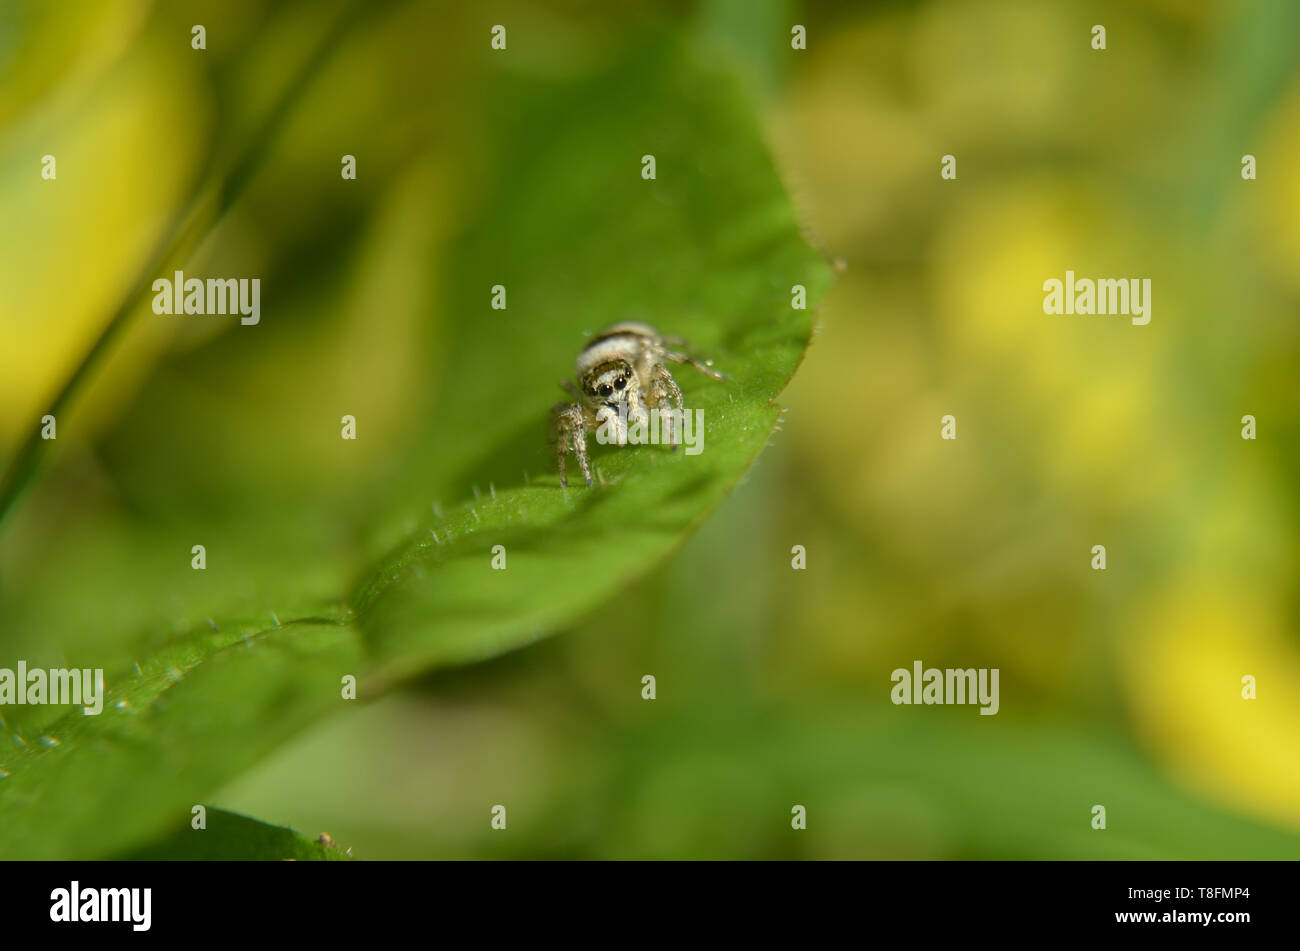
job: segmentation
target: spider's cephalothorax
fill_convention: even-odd
[[[628,422],[645,422],[649,409],[675,409],[680,416],[683,406],[681,390],[667,367],[667,362],[685,363],[716,379],[724,378],[706,362],[701,363],[670,347],[685,345],[679,338],[664,337],[645,323],[625,322],[612,325],[598,333],[579,354],[575,362],[576,387],[567,381],[561,384],[577,401],[570,404],[560,403],[554,408],[556,445],[561,485],[567,485],[566,470],[567,453],[573,451],[589,487],[592,481],[585,435],[607,425],[614,429],[619,445],[625,442]],[[666,439],[674,450],[681,440],[671,414],[665,417]]]

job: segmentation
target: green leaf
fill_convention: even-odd
[[[328,838],[308,839],[291,829],[264,823],[246,816],[215,808],[207,808],[205,829],[195,829],[188,823],[169,837],[122,857],[129,860],[152,860],[175,861],[202,860],[232,861],[245,860],[289,860],[330,861],[347,860],[352,857]]]
[[[301,730],[342,709],[341,677],[358,672],[361,657],[355,633],[344,624],[304,621],[257,632],[240,625],[183,636],[125,677],[106,673],[106,693],[101,714],[88,717],[78,708],[46,726],[39,735],[5,737],[0,759],[0,854],[9,858],[94,858],[131,848],[188,819],[192,807],[219,784],[246,769]]]
[[[490,202],[451,269],[457,278],[449,312],[474,315],[455,328],[446,389],[430,409],[425,458],[412,468],[430,484],[457,485],[478,495],[426,524],[359,585],[352,602],[368,646],[390,671],[402,673],[479,659],[528,643],[594,605],[668,553],[733,488],[770,438],[781,412],[775,401],[804,354],[810,334],[808,312],[792,308],[792,286],[802,284],[814,301],[830,278],[827,266],[802,238],[781,184],[737,87],[674,43],[654,42],[608,74],[568,83],[515,82],[499,93],[501,142],[494,152],[511,160],[495,169]],[[664,333],[685,337],[729,377],[720,383],[684,367],[676,373],[688,408],[704,412],[704,442],[698,455],[660,446],[604,447],[591,442],[599,486],[560,488],[547,438],[547,406],[564,395],[556,386],[591,333],[614,321],[645,320]],[[507,287],[508,310],[488,310],[489,287]],[[479,446],[479,461],[458,475],[465,446]],[[655,156],[657,178],[642,179],[642,155]],[[505,549],[506,571],[491,571],[493,547]]]

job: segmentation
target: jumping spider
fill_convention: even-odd
[[[669,370],[666,362],[684,363],[717,380],[725,377],[711,367],[711,361],[699,362],[670,346],[686,346],[681,338],[660,336],[654,328],[639,322],[621,322],[606,328],[596,335],[579,354],[575,362],[576,385],[566,380],[560,385],[577,400],[571,404],[559,403],[553,409],[557,456],[561,486],[567,486],[566,463],[569,450],[574,453],[589,487],[593,484],[586,444],[586,432],[595,432],[607,421],[616,426],[635,420],[645,423],[650,409],[676,409],[678,419],[683,409],[682,392]],[[666,438],[675,451],[681,440],[672,413],[664,416]]]

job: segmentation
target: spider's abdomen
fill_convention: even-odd
[[[603,330],[593,338],[579,354],[575,362],[575,372],[580,379],[592,369],[602,364],[621,359],[635,367],[641,362],[641,358],[655,338],[655,331],[646,324],[630,322],[613,325]]]
[[[651,340],[657,339],[659,335],[656,329],[650,325],[643,322],[631,321],[624,321],[607,326],[596,334],[590,343],[594,343],[609,337],[624,334],[630,334]]]

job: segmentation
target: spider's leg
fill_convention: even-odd
[[[683,404],[682,392],[666,365],[657,362],[652,370],[648,396],[650,407],[659,409],[665,436],[674,451],[680,443],[680,434],[677,427],[678,421],[682,418]],[[664,415],[663,406],[670,401],[674,411]]]
[[[698,371],[717,380],[726,380],[725,375],[712,368],[712,360],[699,361],[685,353],[678,351],[663,349],[662,356],[666,359],[673,362],[689,365]]]
[[[586,421],[582,406],[576,403],[565,407],[562,403],[557,409],[555,426],[557,459],[562,487],[567,487],[566,465],[568,451],[573,450],[588,486],[593,485],[586,445]]]

